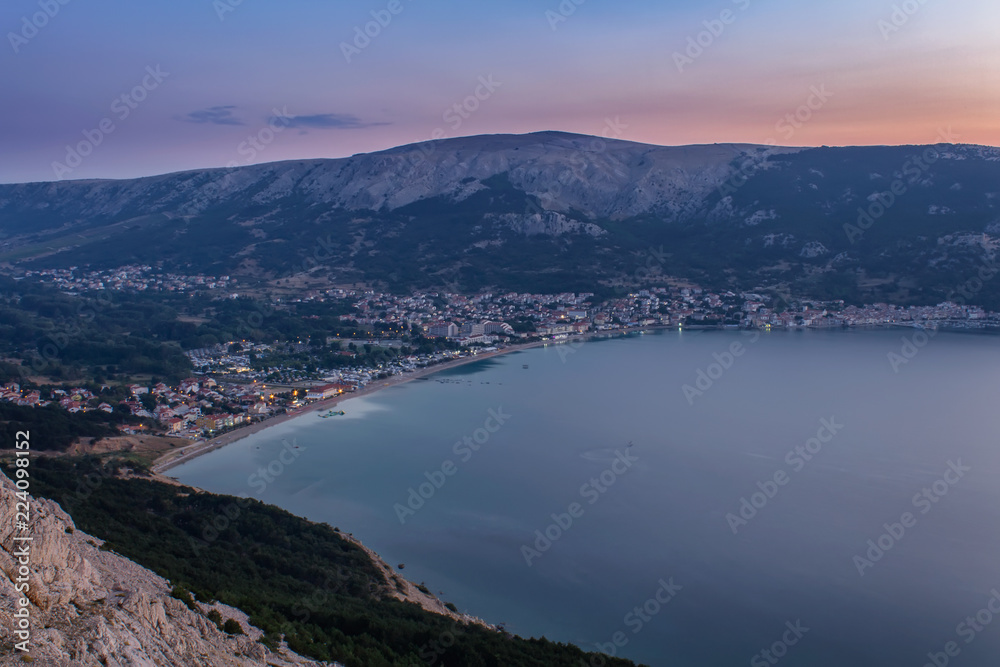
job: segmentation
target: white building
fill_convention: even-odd
[[[452,338],[457,336],[459,332],[458,328],[454,323],[448,322],[437,322],[428,326],[428,334],[433,337],[447,337]]]

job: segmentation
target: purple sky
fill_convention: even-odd
[[[130,3],[101,0],[6,0],[0,7],[4,44],[0,49],[0,85],[5,101],[0,133],[0,182],[139,176],[179,170],[310,157],[340,157],[443,136],[559,130],[600,135],[612,120],[622,139],[661,144],[732,142],[820,145],[934,143],[944,140],[1000,146],[1000,43],[996,38],[1000,7],[994,0],[846,0],[835,3],[802,3],[789,0],[647,1],[549,0],[464,3],[439,0],[381,0],[358,2],[231,0],[173,0],[168,3]],[[354,38],[367,27],[374,37]]]

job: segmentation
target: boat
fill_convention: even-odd
[[[344,410],[338,411],[331,410],[319,414],[319,417],[324,418],[328,418],[334,416],[341,416],[345,414]]]
[[[528,369],[529,367],[529,365],[527,364],[523,364],[522,367],[524,369]]]

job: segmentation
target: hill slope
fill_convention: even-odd
[[[427,590],[419,591],[355,541],[329,526],[310,522],[256,500],[211,494],[187,487],[119,474],[119,465],[94,459],[37,458],[31,460],[32,520],[33,657],[82,660],[84,664],[283,665],[306,660],[280,648],[282,637],[296,654],[353,667],[411,667],[416,664],[455,667],[531,666],[570,667],[593,660],[612,667],[627,667],[631,661],[587,654],[575,646],[513,636],[443,607]],[[12,554],[15,501],[11,481],[0,473],[0,498],[6,511],[0,550],[0,584],[7,605],[0,608],[0,665],[14,653],[10,617],[16,597],[11,585],[17,565]],[[242,621],[249,638],[228,638],[206,618],[212,606],[224,616]],[[80,529],[107,540],[100,551]],[[174,600],[172,585],[184,591]],[[105,654],[119,661],[97,662]]]
[[[227,169],[202,170],[126,181],[78,181],[0,186],[0,259],[35,266],[117,266],[140,261],[180,270],[273,277],[306,271],[334,282],[366,281],[392,290],[445,286],[460,289],[588,289],[634,278],[656,249],[656,271],[720,287],[750,288],[781,283],[806,294],[861,300],[888,298],[902,302],[934,302],[944,299],[991,254],[1000,233],[1000,149],[961,145],[797,149],[743,145],[663,147],[552,132],[470,137],[413,145],[344,159],[294,161]]]
[[[30,498],[31,518],[29,532],[15,531],[16,489],[10,479],[0,472],[0,589],[4,603],[0,611],[0,663],[9,664],[21,663],[17,656],[28,655],[40,664],[107,665],[140,665],[163,664],[215,667],[252,667],[269,664],[285,666],[326,664],[302,658],[287,650],[272,651],[256,641],[262,633],[247,622],[246,614],[224,605],[213,606],[226,618],[239,621],[246,634],[228,635],[205,616],[211,608],[202,604],[203,612],[190,609],[180,600],[170,596],[171,588],[167,581],[118,554],[100,549],[95,538],[76,529],[72,519],[56,504],[48,500]],[[13,636],[22,594],[29,600],[27,611],[30,622],[29,638]],[[30,561],[29,589],[17,589],[19,561]],[[31,535],[33,542],[14,542],[14,535]],[[21,554],[24,543],[29,545],[28,556]],[[27,653],[14,648],[22,641]]]

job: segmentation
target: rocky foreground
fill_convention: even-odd
[[[102,541],[76,529],[70,516],[51,500],[29,498],[29,530],[17,530],[17,503],[21,501],[11,480],[0,473],[0,664],[34,664],[58,666],[189,666],[193,667],[327,665],[301,657],[283,647],[276,653],[257,641],[263,632],[249,624],[245,613],[220,604],[210,606],[195,602],[196,612],[171,595],[170,582],[118,554],[100,549]],[[22,596],[26,598],[30,624],[27,654],[15,647],[24,639],[15,635]],[[234,619],[245,634],[228,635],[206,616],[215,608],[223,619]],[[28,590],[21,593],[16,589],[20,562],[29,558]],[[16,542],[14,537],[32,535],[32,542]],[[30,544],[29,557],[20,554],[24,543]]]

